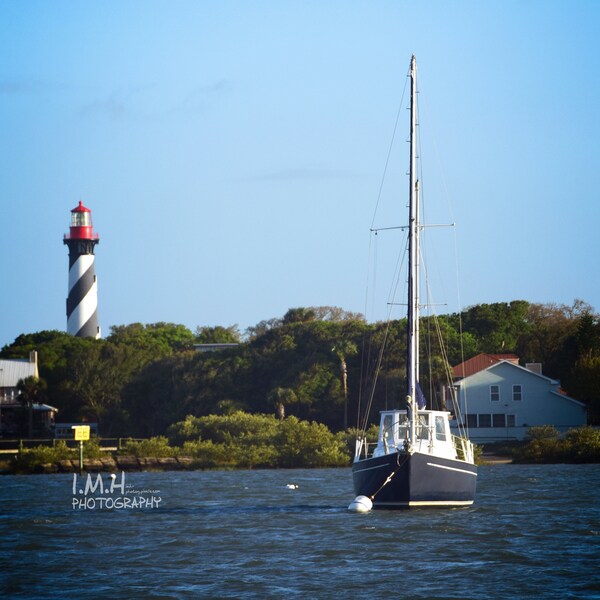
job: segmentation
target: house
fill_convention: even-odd
[[[31,351],[28,359],[0,359],[0,402],[6,402],[16,400],[18,394],[17,385],[20,380],[29,377],[39,378],[37,356],[37,352]]]
[[[587,425],[587,408],[585,404],[569,397],[560,391],[559,382],[543,375],[539,363],[529,364],[525,367],[520,366],[516,355],[495,355],[481,354],[454,368],[457,401],[463,420],[468,426],[470,438],[477,443],[512,439],[522,440],[530,426],[552,425],[562,432],[574,427]]]
[[[25,427],[23,423],[24,417],[24,408],[18,398],[19,393],[17,387],[19,381],[28,377],[39,378],[37,352],[32,351],[27,359],[0,359],[0,437],[13,437],[23,434]],[[59,410],[44,403],[32,404],[32,417],[34,432],[40,435],[45,435],[53,430],[55,415]]]

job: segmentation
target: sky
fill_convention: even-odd
[[[600,44],[600,3],[592,0],[424,0],[419,2],[332,0],[101,0],[7,1],[0,3],[0,166],[2,282],[0,348],[22,333],[65,328],[69,254],[62,240],[79,200],[91,210],[100,241],[96,249],[99,319],[105,337],[113,325],[166,321],[190,327],[238,325],[240,331],[300,306],[338,306],[376,321],[387,316],[391,280],[404,234],[397,229],[372,235],[370,228],[404,225],[407,199],[407,72],[412,53],[418,64],[419,132],[424,222],[456,226],[426,229],[428,271],[439,313],[452,312],[475,304],[519,300],[570,305],[578,298],[600,311],[598,231],[600,191]]]

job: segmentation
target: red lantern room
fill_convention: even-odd
[[[91,210],[83,205],[82,201],[79,201],[79,205],[75,208],[71,210],[71,218],[70,231],[69,235],[64,237],[70,239],[85,239],[90,240],[98,238],[98,235],[93,233]]]

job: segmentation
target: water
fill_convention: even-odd
[[[600,465],[548,466],[497,465],[479,468],[477,504],[467,509],[375,512],[364,515],[346,512],[353,495],[350,469],[213,472],[165,472],[127,473],[123,482],[126,499],[145,498],[147,508],[100,509],[98,498],[106,498],[105,504],[123,497],[118,487],[100,494],[100,488],[83,495],[85,479],[77,480],[74,497],[72,475],[6,476],[0,477],[0,597],[10,598],[342,598],[387,596],[402,599],[531,598],[600,598]],[[73,508],[74,499],[96,498],[96,508]]]

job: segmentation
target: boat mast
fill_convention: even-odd
[[[416,57],[412,55],[410,70],[411,85],[410,108],[410,128],[409,213],[409,264],[408,287],[408,319],[407,394],[411,399],[411,440],[414,445],[416,438],[417,385],[418,377],[419,351],[419,235],[418,208],[418,182],[416,175]]]

